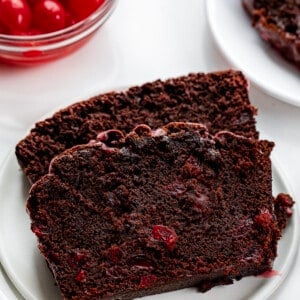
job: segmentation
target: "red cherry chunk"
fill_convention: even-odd
[[[172,251],[175,247],[177,240],[177,235],[174,230],[166,226],[162,225],[154,225],[152,231],[152,232],[154,239],[161,241],[165,244],[170,251]]]
[[[269,210],[265,209],[260,212],[260,214],[256,215],[254,219],[256,223],[257,223],[264,227],[269,227],[271,224],[273,219],[271,213],[270,214]]]
[[[33,11],[33,25],[40,30],[45,33],[56,31],[64,28],[66,24],[66,13],[64,8],[58,1],[52,0],[41,0],[34,6]]]
[[[28,4],[25,0],[0,0],[0,22],[7,27],[10,31],[15,32],[23,32],[28,30],[31,24],[32,14],[30,8]]]
[[[76,277],[75,278],[76,281],[81,282],[85,282],[86,280],[86,274],[84,270],[80,270]]]
[[[69,0],[68,6],[71,14],[72,14],[77,21],[83,20],[87,17],[97,9],[103,4],[105,0]]]
[[[146,276],[142,276],[140,281],[139,288],[147,288],[153,285],[157,280],[157,276],[153,275],[144,275]]]
[[[120,260],[122,255],[121,251],[119,247],[115,245],[112,246],[108,249],[109,255],[110,260],[116,264],[119,263],[119,259]]]
[[[77,251],[74,253],[74,259],[77,263],[78,262],[82,261],[85,257],[86,255],[84,253]]]
[[[36,226],[34,225],[32,228],[33,233],[38,237],[39,237],[39,238],[43,236],[43,232]]]
[[[8,29],[5,25],[0,22],[0,34],[9,34],[9,30]]]
[[[292,207],[294,203],[294,202],[290,195],[281,193],[277,195],[276,201],[281,203],[283,205],[287,207]]]

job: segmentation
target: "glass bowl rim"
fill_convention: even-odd
[[[0,48],[2,43],[11,42],[32,42],[47,41],[51,42],[52,38],[54,40],[65,35],[72,34],[76,34],[77,31],[88,29],[91,26],[96,22],[106,21],[106,16],[108,17],[115,7],[118,0],[106,0],[99,8],[86,18],[74,24],[63,29],[47,33],[40,34],[34,35],[18,35],[0,34]],[[30,48],[33,46],[28,46],[24,48]]]

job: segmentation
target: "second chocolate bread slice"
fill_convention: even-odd
[[[258,133],[255,127],[254,115],[257,111],[250,104],[248,96],[248,82],[241,72],[230,70],[226,71],[206,74],[201,73],[184,76],[163,81],[159,80],[139,86],[133,87],[124,92],[114,92],[103,94],[85,101],[74,104],[58,112],[51,117],[36,124],[27,137],[18,143],[16,150],[16,154],[20,165],[31,183],[35,181],[48,172],[49,163],[51,159],[66,149],[79,144],[84,144],[95,138],[99,132],[111,129],[120,129],[126,134],[139,124],[147,124],[154,129],[174,121],[196,122],[205,124],[212,133],[222,130],[228,130],[249,137],[258,138]]]

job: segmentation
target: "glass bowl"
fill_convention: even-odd
[[[79,48],[90,39],[97,30],[102,26],[112,13],[117,4],[118,0],[106,0],[98,9],[85,19],[61,30],[49,33],[29,36],[14,35],[0,34],[0,61],[2,62],[21,65],[31,65],[51,60],[65,56]]]

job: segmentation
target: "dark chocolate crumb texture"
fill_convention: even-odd
[[[252,17],[253,25],[258,31],[263,39],[276,49],[286,59],[294,64],[300,69],[300,0],[242,0],[244,6]]]
[[[293,202],[289,196],[281,194],[273,203],[270,153],[273,147],[272,142],[247,138],[225,131],[210,135],[204,125],[188,123],[172,123],[164,127],[153,131],[146,125],[139,125],[124,138],[122,131],[112,130],[101,133],[87,145],[76,146],[62,153],[52,160],[49,172],[32,186],[27,204],[27,209],[32,221],[32,230],[38,238],[40,251],[44,256],[65,299],[128,299],[196,285],[203,292],[217,284],[228,284],[245,276],[257,275],[270,270],[277,253],[277,243],[286,218],[290,216]]]
[[[50,160],[63,151],[75,145],[88,143],[92,139],[100,132],[114,128],[129,133],[137,124],[147,124],[153,128],[157,128],[174,121],[184,121],[204,123],[212,133],[222,130],[228,130],[248,137],[259,138],[255,126],[255,119],[256,109],[250,105],[248,94],[248,82],[241,72],[231,70],[207,74],[199,73],[163,81],[159,80],[132,88],[125,92],[114,92],[103,94],[85,101],[74,104],[58,112],[48,119],[37,123],[26,138],[19,142],[16,148],[16,155],[20,164],[31,184],[48,172]]]

